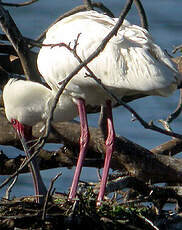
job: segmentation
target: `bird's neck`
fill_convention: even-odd
[[[32,132],[32,127],[27,125],[23,125],[24,129],[24,137],[26,141],[32,140],[33,139]]]

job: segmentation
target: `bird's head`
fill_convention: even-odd
[[[17,119],[11,119],[11,123],[13,127],[16,131],[20,139],[25,139],[23,140],[28,141],[32,139],[32,127],[30,126],[25,125],[20,123]]]

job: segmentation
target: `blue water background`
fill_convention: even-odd
[[[164,49],[171,53],[173,46],[178,45],[182,43],[182,19],[181,15],[182,9],[182,1],[176,0],[156,0],[148,1],[142,1],[144,5],[148,19],[150,31],[156,42]],[[9,11],[23,35],[31,38],[35,38],[45,29],[61,14],[82,3],[82,1],[70,0],[65,1],[53,0],[40,0],[40,1],[30,6],[19,8],[8,8]],[[146,130],[137,122],[131,122],[131,114],[124,108],[121,107],[114,109],[114,121],[117,135],[123,136],[149,149],[169,140],[170,138],[152,131]],[[165,119],[175,108],[177,104],[179,92],[177,92],[168,98],[150,97],[138,100],[129,104],[147,121],[153,120],[157,123],[157,119]],[[67,192],[72,180],[74,170],[74,166],[72,169],[63,168],[47,170],[41,172],[46,185],[49,186],[51,178],[61,171],[62,175],[55,185],[57,191]],[[30,195],[34,193],[32,185],[32,179],[29,173],[28,174],[20,175],[17,183],[13,190],[11,195],[14,196]],[[114,12],[117,17],[124,6],[125,1],[114,0],[112,1],[106,0],[102,2]],[[98,181],[96,168],[84,168],[80,179],[94,182]],[[140,22],[137,12],[134,5],[127,18],[134,24],[139,24]],[[182,133],[182,120],[180,116],[172,125],[172,128],[177,132]],[[0,146],[0,147],[7,155],[18,154],[21,152],[20,151],[8,146],[9,147]],[[88,115],[89,125],[93,126],[97,126],[98,114]],[[59,145],[52,144],[45,146],[51,150],[55,150],[59,148]],[[4,188],[0,192],[0,197],[4,196]],[[6,177],[1,175],[0,180],[0,184]]]

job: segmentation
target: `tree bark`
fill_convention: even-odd
[[[177,159],[173,157],[153,153],[145,148],[134,143],[123,137],[116,137],[116,146],[112,158],[111,167],[116,170],[121,170],[126,169],[130,175],[145,181],[151,181],[152,183],[167,182],[182,182],[182,159]],[[79,123],[69,122],[65,122],[61,123],[54,123],[50,134],[47,140],[47,143],[62,143],[66,145],[68,149],[54,152],[41,151],[40,157],[46,160],[42,166],[42,168],[60,167],[58,166],[60,165],[69,167],[76,164],[76,158],[79,151],[79,147],[80,127]],[[91,138],[89,144],[87,155],[87,158],[95,160],[86,162],[87,166],[93,166],[93,162],[95,167],[101,167],[105,152],[105,142],[101,131],[97,128],[89,127]],[[20,148],[21,144],[17,135],[1,112],[0,121],[0,144],[5,145],[10,145]],[[42,124],[38,123],[33,129],[33,134],[35,138],[39,138],[41,134]],[[4,174],[6,170],[2,166],[0,171]],[[55,165],[50,159],[57,162]],[[180,139],[178,145],[182,141]],[[99,160],[97,165],[97,158]]]

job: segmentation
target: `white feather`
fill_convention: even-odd
[[[55,95],[53,92],[41,84],[29,81],[13,79],[10,79],[4,88],[3,93],[3,98],[5,107],[5,111],[7,119],[11,122],[11,119],[16,119],[22,124],[32,126],[39,122],[47,119],[47,115],[49,111],[53,99]],[[61,95],[61,96],[54,113],[54,121],[68,121],[72,119],[77,116],[77,109],[71,98],[68,96]]]
[[[149,95],[155,95],[168,96],[174,91],[181,80],[181,77],[177,71],[175,66],[171,61],[164,53],[159,46],[154,43],[150,34],[144,29],[135,25],[131,25],[128,21],[124,21],[116,36],[109,41],[103,52],[91,62],[88,66],[107,88],[113,92],[117,96],[121,97],[139,92]],[[58,22],[47,32],[44,44],[57,44],[61,42],[73,47],[78,34],[80,35],[76,49],[79,56],[83,61],[91,55],[100,44],[105,36],[112,30],[117,20],[93,11],[87,11],[72,15]],[[52,48],[43,46],[39,53],[37,63],[40,72],[52,89],[56,90],[60,87],[59,83],[64,79],[76,68],[79,63],[72,53],[64,47],[56,46]],[[83,68],[71,81],[67,87],[65,93],[70,94],[75,97],[83,97],[88,104],[102,104],[109,97],[92,78],[85,78],[86,70]]]

